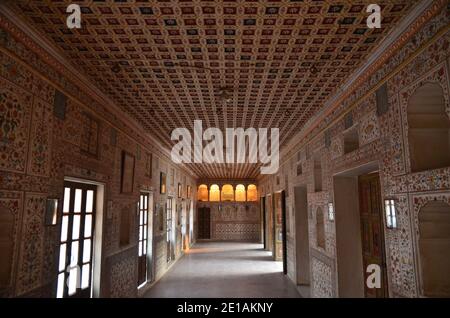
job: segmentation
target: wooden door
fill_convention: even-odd
[[[198,238],[201,239],[210,239],[210,208],[205,207],[203,208],[199,208],[198,211]]]
[[[284,192],[274,193],[274,209],[273,213],[274,223],[274,229],[275,233],[274,240],[274,248],[273,252],[274,260],[279,261],[283,261],[284,236],[283,232],[285,228],[283,224],[283,219],[284,219],[283,215],[284,211],[283,212],[284,202],[283,204],[284,198]]]
[[[359,202],[361,221],[362,247],[363,259],[364,280],[365,296],[371,298],[379,298],[388,296],[387,289],[387,282],[386,265],[384,243],[384,233],[383,229],[381,195],[379,177],[378,173],[371,174],[359,177]],[[376,264],[380,266],[381,270],[381,288],[369,289],[366,284],[367,278],[370,274],[366,272],[367,268],[371,264]]]

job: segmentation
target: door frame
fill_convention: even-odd
[[[283,265],[283,274],[287,275],[287,237],[286,204],[286,190],[276,191],[273,195],[273,227],[274,231],[273,242],[273,254],[274,260],[282,261]],[[277,247],[280,247],[280,241],[278,236],[281,230],[281,255],[279,255]],[[278,215],[278,203],[280,208],[280,215]],[[278,216],[282,219],[280,223],[277,222],[279,221]],[[277,202],[278,199],[280,202]]]
[[[348,179],[351,183],[350,179],[353,179],[353,186],[356,186],[356,197],[349,201],[357,201],[350,204],[356,204],[357,208],[358,218],[355,222],[357,221],[358,227],[356,230],[359,234],[356,240],[360,247],[359,246],[358,252],[362,260],[362,253],[361,220],[359,209],[359,193],[358,176],[378,172],[379,176],[380,197],[379,198],[381,206],[381,222],[383,229],[382,250],[384,255],[384,259],[386,278],[385,283],[386,297],[392,297],[390,271],[386,270],[390,267],[388,255],[386,250],[387,246],[386,241],[386,220],[384,216],[384,203],[383,205],[384,191],[383,184],[381,179],[380,166],[379,161],[371,161],[364,164],[347,169],[333,172],[333,199],[335,214],[336,242],[336,248],[337,294],[340,298],[343,291],[340,282],[341,271],[345,264],[345,259],[341,260],[341,259],[346,257],[340,257],[341,251],[340,246],[346,244],[340,242],[342,239],[342,233],[341,224],[344,218],[342,214],[348,209],[343,207],[342,200],[340,202],[336,182],[341,178]],[[345,296],[343,297],[364,297],[365,280],[363,275],[362,282],[362,292]],[[361,273],[364,274],[365,269],[364,269],[362,264],[361,269]],[[354,278],[354,271],[352,275]]]
[[[310,263],[311,252],[310,252],[309,229],[309,208],[307,184],[303,183],[299,183],[293,185],[294,193],[293,201],[295,226],[294,225],[295,233],[295,269],[296,285],[310,286],[311,282]],[[300,202],[296,200],[300,195],[306,202]],[[299,244],[299,241],[304,241],[305,244]],[[303,263],[301,258],[306,259]]]
[[[283,274],[287,276],[287,222],[286,217],[287,213],[286,208],[286,191],[284,190],[282,191],[281,192],[281,203],[282,223],[282,250],[283,256],[282,254],[283,264]]]
[[[387,271],[387,262],[386,243],[384,219],[384,210],[382,198],[380,174],[378,170],[377,172],[359,175],[358,177],[358,199],[361,200],[361,187],[359,187],[359,184],[367,178],[373,178],[377,180],[377,184],[379,192],[378,198],[379,202],[379,220],[380,224],[381,248],[380,246],[381,254],[381,267],[383,286],[382,284],[384,297],[385,298],[389,296],[388,284]],[[363,220],[361,216],[361,206],[360,206],[361,234],[363,235],[362,231],[363,229]],[[363,255],[363,262],[364,260],[364,250],[362,246],[361,251]],[[366,294],[366,285],[364,291]]]
[[[148,200],[147,231],[147,247],[146,262],[147,260],[146,268],[146,272],[147,277],[146,282],[137,287],[141,289],[148,284],[154,282],[155,278],[154,249],[155,245],[154,241],[155,225],[154,218],[155,208],[154,191],[150,190],[140,190],[138,195],[144,194],[148,194]],[[138,225],[139,227],[139,220]]]

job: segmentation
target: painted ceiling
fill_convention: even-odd
[[[367,58],[384,37],[388,34],[417,1],[413,0],[378,0],[383,16],[381,29],[368,29],[366,25],[368,1],[305,0],[301,1],[188,1],[75,1],[82,7],[82,28],[69,30],[66,25],[66,7],[74,1],[18,0],[12,2],[15,9],[25,20],[55,44],[66,58],[81,71],[119,106],[169,149],[174,145],[170,138],[172,130],[178,127],[192,128],[195,119],[202,120],[204,128],[253,127],[279,128],[281,147],[316,114],[339,87]],[[259,173],[258,164],[191,164],[191,168],[200,178],[255,178]]]

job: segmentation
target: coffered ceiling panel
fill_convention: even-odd
[[[66,8],[72,1],[15,0],[13,5],[26,21],[41,32],[62,50],[64,55],[122,108],[168,148],[172,147],[170,136],[173,129],[179,127],[192,128],[195,119],[202,120],[204,127],[256,127],[279,127],[281,147],[313,116],[351,73],[357,69],[386,35],[417,1],[413,0],[376,0],[383,10],[382,29],[368,29],[366,25],[368,1],[305,0],[299,1],[75,1],[82,6],[82,29],[70,30],[65,23],[67,17]],[[254,178],[259,172],[258,165],[192,165],[192,169],[202,178]]]

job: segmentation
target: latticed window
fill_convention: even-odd
[[[93,241],[95,219],[96,201],[96,186],[94,185],[70,182],[65,182],[64,189],[64,197],[62,223],[60,239],[59,254],[59,266],[58,271],[57,294],[57,298],[74,297],[91,297],[92,275]]]
[[[149,207],[149,193],[141,193],[138,207],[139,211],[139,231],[138,254],[138,285],[144,284],[147,280],[147,262],[148,240],[148,229]]]

